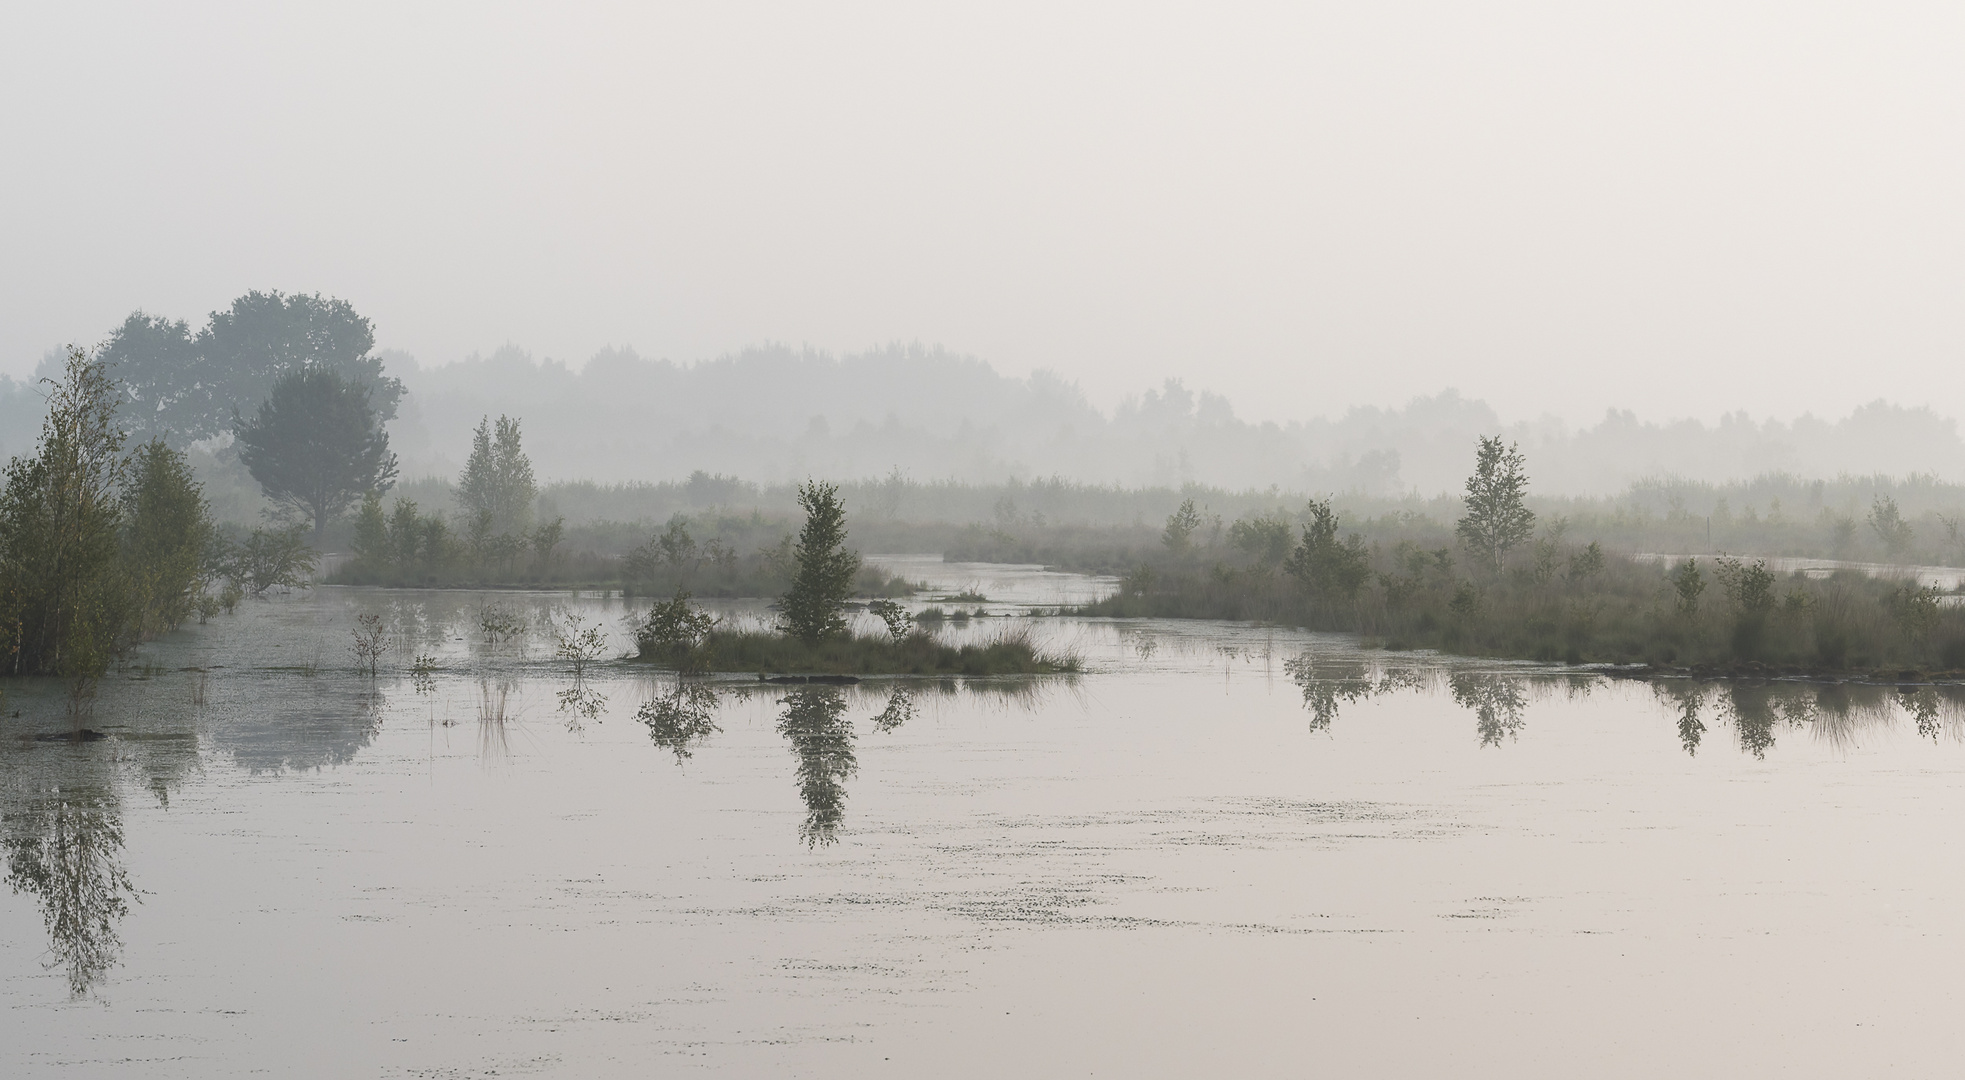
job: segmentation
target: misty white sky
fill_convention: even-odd
[[[1965,302],[1965,7],[1955,4],[1503,3],[972,5],[355,4],[6,4],[0,20],[0,370],[25,375],[51,344],[97,340],[134,307],[192,320],[253,287],[346,297],[377,322],[380,342],[436,364],[509,342],[577,363],[605,344],[687,361],[771,339],[844,351],[899,338],[938,342],[1019,373],[1046,366],[1079,381],[1102,406],[1174,374],[1227,394],[1245,417],[1303,418],[1455,386],[1515,419],[1550,412],[1588,422],[1612,404],[1647,416],[1841,414],[1875,396],[1958,415]]]

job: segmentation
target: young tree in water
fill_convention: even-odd
[[[6,467],[4,493],[0,493],[0,661],[7,673],[57,675],[75,680],[79,696],[105,671],[126,625],[127,593],[117,567],[119,530],[122,524],[123,436],[113,422],[121,394],[101,363],[71,346],[62,379],[51,386],[38,449],[33,457],[16,457]]]
[[[857,553],[845,549],[846,530],[844,510],[834,485],[809,481],[799,487],[798,501],[807,514],[794,554],[795,572],[791,587],[780,600],[784,631],[810,645],[845,632],[846,625],[841,613],[861,564]]]
[[[317,543],[329,521],[369,491],[387,490],[398,470],[379,416],[371,405],[369,389],[328,370],[307,367],[283,377],[251,421],[235,420],[241,459],[269,498],[278,504],[302,512],[312,522]]]
[[[1524,470],[1525,458],[1514,444],[1504,445],[1498,436],[1480,438],[1475,471],[1466,482],[1466,515],[1458,522],[1456,530],[1463,543],[1496,570],[1507,551],[1533,536],[1535,517],[1523,504],[1528,481]]]

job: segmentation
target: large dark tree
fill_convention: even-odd
[[[238,419],[235,427],[241,459],[267,495],[278,504],[303,512],[313,523],[317,541],[329,520],[350,506],[366,492],[386,489],[397,475],[397,465],[368,387],[331,370],[304,366],[280,378],[251,420]]]
[[[122,387],[125,398],[117,413],[118,423],[141,444],[160,437],[177,446],[224,431],[222,421],[215,426],[215,402],[220,391],[208,369],[201,363],[196,343],[186,323],[137,311],[128,316],[98,353]],[[229,420],[229,409],[221,419]]]
[[[253,291],[234,300],[228,309],[211,313],[207,325],[193,337],[186,323],[136,311],[112,335],[100,355],[125,386],[128,401],[119,412],[119,422],[141,441],[160,436],[175,447],[229,431],[233,415],[253,412],[283,377],[303,369],[326,369],[370,390],[370,403],[384,423],[393,418],[404,386],[384,373],[382,361],[373,355],[373,326],[346,301],[313,295]]]

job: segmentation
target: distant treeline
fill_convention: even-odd
[[[1965,566],[1965,486],[1927,478],[1842,477],[1830,482],[1772,475],[1732,484],[1646,480],[1611,498],[1528,497],[1526,503],[1543,521],[1564,521],[1571,535],[1587,535],[1616,552],[1688,555],[1722,552]],[[1276,490],[1237,491],[1193,485],[1182,488],[1128,488],[1058,480],[981,485],[890,476],[841,484],[839,492],[852,514],[853,543],[867,553],[941,553],[952,559],[1033,563],[1100,572],[1115,571],[1155,559],[1166,518],[1189,502],[1201,516],[1194,542],[1203,550],[1226,549],[1236,523],[1278,519],[1301,525],[1310,496]],[[684,481],[606,485],[588,481],[547,483],[538,489],[536,517],[564,520],[564,556],[624,557],[680,520],[702,541],[718,540],[750,551],[754,534],[774,543],[790,531],[797,512],[794,484],[766,484],[700,473]],[[1462,507],[1458,497],[1388,499],[1351,496],[1330,499],[1342,525],[1388,541],[1447,543]],[[442,478],[398,484],[391,498],[410,498],[428,513],[453,513],[458,505],[454,484]],[[329,546],[353,541],[345,529],[330,535]],[[1880,513],[1888,519],[1880,531],[1870,519]]]
[[[1538,489],[1548,494],[1607,494],[1645,476],[1674,475],[1709,481],[1784,472],[1805,476],[1926,472],[1965,481],[1965,445],[1953,421],[1930,410],[1872,402],[1841,418],[1754,419],[1736,412],[1711,423],[1688,419],[1649,421],[1613,410],[1592,423],[1506,422],[1495,406],[1446,390],[1391,407],[1363,407],[1280,422],[1251,422],[1220,396],[1170,380],[1102,410],[1069,381],[1043,371],[1022,379],[1000,373],[982,360],[938,348],[899,344],[840,354],[765,345],[698,362],[674,362],[608,348],[581,365],[536,360],[516,347],[441,365],[421,365],[405,354],[385,354],[409,392],[392,433],[408,474],[455,472],[466,435],[481,415],[521,415],[535,438],[541,475],[602,480],[679,480],[697,469],[773,482],[882,475],[897,464],[917,477],[946,477],[976,483],[1058,475],[1087,482],[1176,489],[1188,483],[1378,496],[1452,491],[1479,436],[1501,434],[1538,460]]]

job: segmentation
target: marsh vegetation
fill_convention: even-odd
[[[773,626],[725,624],[694,607],[688,594],[679,590],[671,599],[656,603],[632,625],[640,659],[689,673],[724,672],[847,675],[957,675],[1048,674],[1080,670],[1076,657],[1039,651],[1027,630],[1009,630],[985,642],[952,645],[937,639],[931,623],[925,626],[898,604],[876,599],[867,608],[883,627],[883,632],[854,633],[846,617],[847,603],[864,568],[858,554],[846,548],[846,513],[835,486],[814,482],[800,490],[807,517],[791,556],[796,571],[780,602],[778,622]]]
[[[1226,529],[1226,544],[1203,549],[1191,542],[1200,518],[1190,502],[1168,517],[1157,557],[1133,565],[1116,594],[1082,609],[1083,614],[1251,620],[1357,633],[1390,649],[1433,648],[1462,654],[1548,661],[1819,673],[1870,671],[1924,675],[1965,671],[1965,607],[1914,578],[1847,571],[1774,573],[1763,560],[1723,556],[1663,559],[1614,554],[1562,517],[1540,519],[1526,506],[1526,461],[1496,439],[1483,441],[1460,520],[1453,529],[1402,521],[1383,534],[1345,526],[1329,500],[1311,500],[1298,520],[1275,514],[1239,519]],[[1907,529],[1892,504],[1880,499],[1868,524],[1881,538],[1903,537]]]

